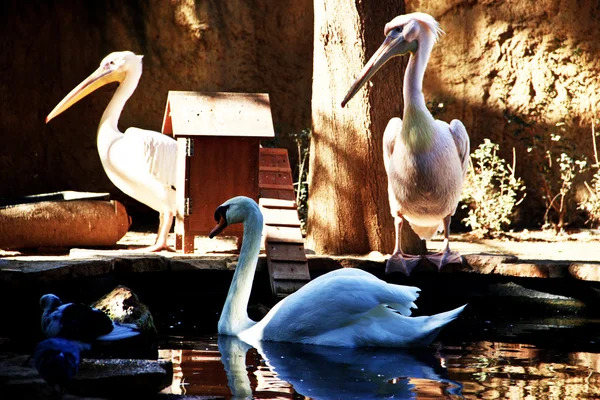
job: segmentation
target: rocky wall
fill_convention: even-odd
[[[95,136],[100,117],[114,90],[114,85],[104,87],[46,125],[44,119],[61,98],[96,68],[103,57],[113,51],[129,49],[144,56],[144,71],[138,88],[125,107],[119,126],[123,130],[130,126],[160,130],[168,90],[268,92],[271,98],[274,123],[278,133],[297,132],[310,126],[313,55],[313,1],[305,0],[290,2],[263,0],[80,1],[70,0],[21,1],[9,0],[1,3],[0,57],[0,197],[66,190],[108,192],[127,206],[129,212],[150,210],[116,190],[104,173],[97,154]],[[515,147],[517,173],[525,178],[529,197],[519,206],[522,223],[539,224],[545,211],[541,173],[547,149],[556,155],[564,150],[579,158],[593,159],[591,124],[599,98],[600,3],[594,0],[493,1],[489,0],[407,0],[407,11],[426,11],[438,19],[446,33],[433,51],[424,82],[425,96],[437,117],[448,121],[457,117],[465,123],[475,149],[486,137],[501,145],[501,154],[510,161]],[[581,195],[584,187],[580,178],[576,185]],[[551,135],[560,136],[561,141],[551,141]],[[372,28],[383,32],[383,26]]]
[[[463,121],[470,135],[472,150],[487,138],[498,143],[503,157],[511,163],[513,146],[515,148],[517,174],[523,177],[528,188],[528,198],[519,206],[521,223],[540,224],[545,210],[543,170],[548,165],[547,152],[551,152],[554,164],[562,151],[573,159],[586,158],[593,163],[592,120],[600,115],[600,57],[600,2],[593,0],[529,0],[525,1],[463,0],[408,0],[407,12],[420,11],[429,13],[437,19],[446,33],[435,47],[425,76],[424,89],[426,98],[437,117],[447,121],[457,118]],[[589,173],[580,176],[574,183],[579,196],[584,192],[583,178],[589,179]],[[570,220],[577,221],[576,215],[570,215]],[[570,205],[572,212],[575,206],[573,201]]]

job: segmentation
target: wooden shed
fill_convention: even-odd
[[[275,137],[268,94],[217,92],[169,91],[162,129],[163,133],[173,136],[178,142],[177,177],[177,198],[178,214],[175,227],[176,239],[176,249],[188,253],[194,252],[194,235],[207,235],[215,225],[214,212],[217,207],[229,198],[242,195],[252,198],[258,202],[259,192],[259,158],[260,140]],[[228,234],[240,236],[242,231],[242,225],[235,225],[228,228]]]

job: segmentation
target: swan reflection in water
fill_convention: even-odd
[[[257,343],[255,347],[268,367],[283,381],[289,382],[299,394],[316,399],[365,399],[376,398],[413,399],[425,397],[434,398],[462,398],[462,387],[460,383],[448,379],[446,370],[430,348],[420,349],[418,352],[395,348],[349,348],[263,341]],[[235,399],[251,399],[253,395],[246,365],[246,352],[253,347],[235,337],[219,335],[218,344],[222,362],[226,372],[229,386]]]

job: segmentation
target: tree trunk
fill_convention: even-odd
[[[387,63],[343,109],[339,104],[362,68],[384,40],[383,30],[386,23],[394,17],[404,13],[404,3],[390,0],[349,2],[340,0],[315,0],[315,30],[312,107],[312,134],[310,156],[309,196],[307,246],[318,253],[337,254],[364,254],[371,251],[392,252],[394,244],[394,229],[387,195],[387,178],[383,162],[383,133],[390,118],[403,115],[402,80],[406,65],[406,59],[397,58]],[[403,234],[403,250],[415,253],[424,253],[424,243],[404,223]]]

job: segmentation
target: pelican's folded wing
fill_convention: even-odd
[[[450,126],[450,131],[456,145],[459,156],[462,164],[463,176],[466,176],[468,169],[469,163],[470,147],[470,143],[468,134],[465,127],[461,121],[456,119],[451,121]]]

